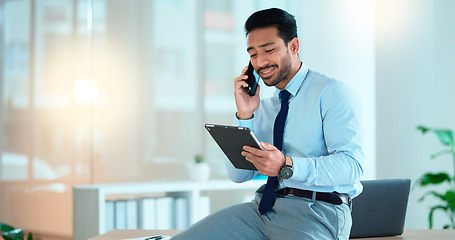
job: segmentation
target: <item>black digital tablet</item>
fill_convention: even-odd
[[[205,127],[210,134],[221,149],[229,160],[231,161],[235,168],[242,169],[253,170],[257,170],[255,166],[250,162],[245,159],[241,154],[245,145],[257,148],[262,149],[259,142],[253,133],[249,128],[245,127],[231,126],[210,124],[206,124]]]

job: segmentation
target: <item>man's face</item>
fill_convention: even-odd
[[[291,52],[285,44],[282,38],[279,37],[278,30],[276,27],[268,27],[253,30],[248,34],[247,41],[247,50],[250,55],[251,61],[253,66],[263,80],[266,85],[271,86],[276,86],[282,89],[290,79],[288,79],[292,69]]]

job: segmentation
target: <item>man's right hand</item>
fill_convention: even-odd
[[[240,76],[234,79],[234,87],[235,91],[234,93],[238,112],[237,113],[237,119],[249,119],[253,117],[253,113],[258,109],[260,102],[259,96],[260,86],[258,85],[254,96],[250,96],[245,88],[249,85],[244,81],[248,78],[245,74],[248,68],[249,67],[245,67],[242,71]]]

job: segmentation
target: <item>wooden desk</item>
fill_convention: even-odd
[[[362,240],[454,240],[455,238],[455,229],[451,229],[447,230],[405,230],[403,234],[404,235],[399,236],[387,237],[369,238],[365,238]],[[360,240],[363,238],[359,238],[356,240]]]
[[[455,240],[455,232],[454,228],[449,230],[405,230],[404,234],[400,236],[387,237],[369,238],[357,238],[357,240]],[[134,238],[158,235],[167,235],[172,236],[177,234],[181,230],[167,230],[163,231],[157,230],[114,230],[107,233],[88,239],[91,240],[117,240],[129,238]]]
[[[182,230],[113,230],[98,236],[88,239],[89,240],[117,240],[131,238],[136,238],[149,236],[164,235],[173,236],[180,232]]]

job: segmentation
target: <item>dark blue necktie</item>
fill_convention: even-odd
[[[284,90],[280,92],[281,108],[275,120],[273,136],[274,145],[278,150],[282,151],[283,136],[286,119],[288,112],[289,106],[289,102],[288,102],[290,95],[289,91]],[[273,177],[268,177],[268,178],[263,194],[259,207],[259,211],[261,215],[266,213],[273,207],[275,199],[275,190],[277,182],[277,177],[275,176]]]

